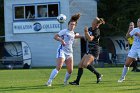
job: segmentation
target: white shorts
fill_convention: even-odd
[[[133,49],[131,48],[128,54],[128,57],[135,58],[135,59],[140,58],[140,49]]]
[[[56,58],[64,58],[64,60],[65,60],[69,58],[73,58],[73,54],[72,53],[68,54],[65,53],[62,49],[58,49],[57,52]]]

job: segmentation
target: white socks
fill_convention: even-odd
[[[66,71],[64,82],[68,82],[66,81],[70,78],[71,74],[70,74],[67,72]]]
[[[126,75],[128,70],[129,70],[129,67],[126,67],[125,64],[122,72],[122,78],[125,78]]]
[[[48,83],[51,84],[53,79],[56,77],[59,71],[56,69],[52,70],[52,71],[50,75],[50,79],[49,77]],[[64,83],[67,83],[68,79],[70,78],[71,74],[70,75],[67,71],[65,75]]]
[[[52,70],[52,71],[50,75],[50,78],[49,78],[48,82],[52,82],[52,81],[57,75],[59,71],[56,69]]]

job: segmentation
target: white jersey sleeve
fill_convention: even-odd
[[[130,33],[129,32],[130,36],[134,36],[137,30],[137,28],[134,28]]]
[[[59,36],[61,36],[65,34],[67,30],[65,29],[64,29],[59,32],[58,33]]]

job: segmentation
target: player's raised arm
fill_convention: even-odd
[[[88,31],[88,27],[86,26],[84,30],[85,36],[88,41],[92,41],[94,38],[94,36],[90,36],[89,32]]]

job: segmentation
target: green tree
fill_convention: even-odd
[[[98,3],[98,15],[99,17],[103,17],[105,19],[106,23],[106,25],[102,26],[101,30],[102,29],[103,30],[102,35],[103,36],[112,36],[121,35],[125,35],[128,29],[128,25],[130,21],[134,21],[136,26],[137,19],[140,17],[140,6],[139,8],[140,4],[140,1],[138,0],[100,0]]]

